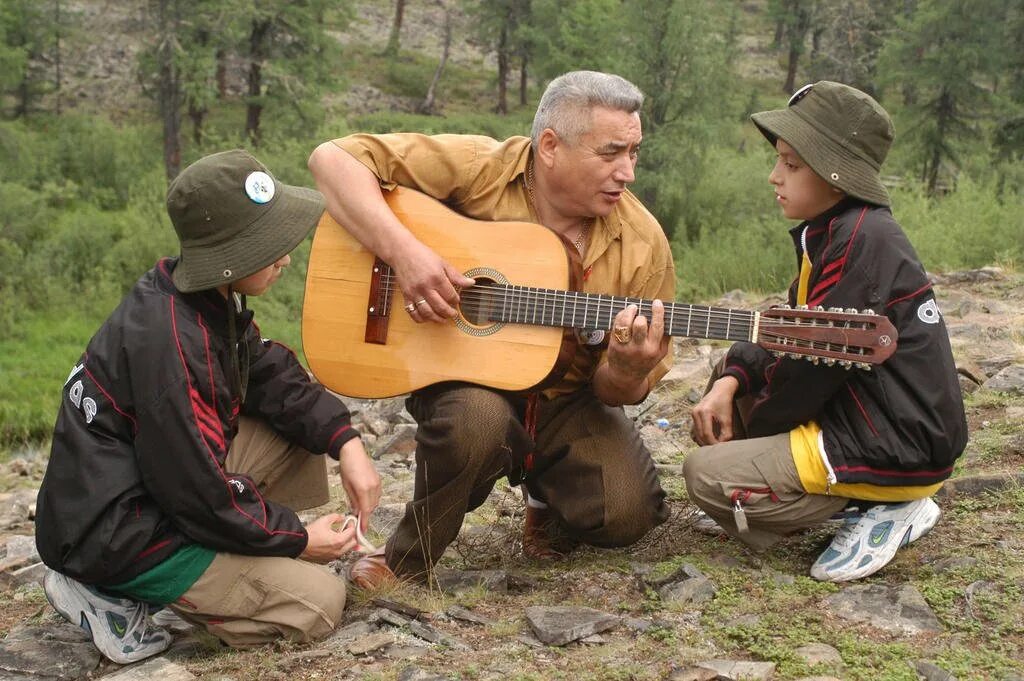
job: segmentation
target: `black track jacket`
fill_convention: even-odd
[[[808,306],[868,309],[888,317],[899,332],[897,350],[887,361],[869,371],[813,364],[803,359],[779,359],[753,343],[734,343],[728,354],[724,374],[738,378],[741,394],[756,395],[747,430],[748,437],[757,437],[783,433],[812,420],[822,427],[825,452],[838,482],[904,486],[933,484],[948,478],[967,441],[967,425],[957,374],[945,325],[937,306],[931,285],[914,249],[888,209],[847,199],[817,218],[791,230],[800,263],[802,233],[807,226],[807,250],[813,266],[808,289]],[[789,304],[796,305],[797,281],[789,290]]]
[[[307,534],[294,511],[263,498],[249,477],[224,470],[225,457],[237,429],[238,412],[261,418],[284,437],[312,452],[327,452],[336,458],[342,444],[357,435],[345,406],[312,380],[289,348],[261,338],[248,310],[239,313],[235,322],[247,388],[244,405],[235,393],[228,332],[228,303],[216,290],[185,294],[175,289],[170,276],[177,259],[163,259],[141,278],[91,340],[66,382],[54,433],[50,459],[37,501],[36,534],[38,551],[47,565],[84,583],[120,584],[155,566],[184,544],[197,543],[217,551],[250,555],[297,556],[306,548]]]

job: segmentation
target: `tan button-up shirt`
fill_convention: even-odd
[[[376,175],[385,191],[400,186],[412,188],[440,200],[467,217],[483,220],[539,222],[526,188],[526,170],[531,151],[529,137],[513,137],[501,142],[482,136],[448,134],[432,136],[413,133],[394,133],[381,135],[357,134],[334,140],[335,144],[355,157]],[[582,291],[587,292],[672,301],[674,297],[675,274],[671,250],[660,224],[628,190],[609,215],[595,220],[583,262],[585,274]],[[606,361],[607,338],[595,346],[580,345],[570,369],[559,383],[544,393],[550,397],[575,391],[590,382],[599,364]],[[671,362],[671,352],[649,374],[648,385],[653,386],[667,372]]]

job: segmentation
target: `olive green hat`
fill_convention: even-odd
[[[789,101],[788,108],[755,113],[750,118],[774,147],[779,138],[787,142],[810,168],[827,182],[850,196],[875,204],[889,206],[890,198],[880,179],[880,169],[894,138],[893,124],[887,113],[872,97],[850,86],[830,81],[820,81],[798,90]]]
[[[315,190],[280,183],[271,175],[266,167],[245,150],[237,149],[203,157],[182,171],[170,184],[167,195],[167,210],[180,242],[181,256],[172,276],[175,285],[182,293],[214,288],[242,279],[272,264],[293,250],[317,224],[325,208],[323,196]]]

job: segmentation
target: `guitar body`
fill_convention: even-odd
[[[441,381],[466,381],[502,390],[519,391],[535,388],[562,375],[572,354],[573,336],[571,329],[471,321],[464,316],[448,324],[415,323],[404,309],[405,300],[391,274],[380,275],[380,262],[325,212],[316,230],[309,261],[302,316],[302,347],[314,376],[330,390],[350,397],[377,398],[403,394]],[[462,217],[435,200],[412,190],[399,188],[384,194],[391,209],[410,232],[458,270],[472,277],[554,289],[570,288],[572,264],[560,237],[541,225],[524,222],[485,222]]]

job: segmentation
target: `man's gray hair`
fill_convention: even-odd
[[[549,127],[562,139],[571,145],[576,144],[581,136],[588,131],[591,123],[591,109],[596,106],[629,113],[638,112],[645,97],[637,87],[620,76],[596,71],[574,71],[563,74],[550,82],[541,98],[533,123],[531,133],[532,144],[535,150],[541,134]]]

